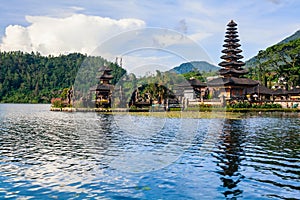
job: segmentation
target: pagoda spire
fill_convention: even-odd
[[[242,46],[237,42],[241,41],[238,38],[237,24],[232,20],[227,24],[227,26],[226,33],[223,47],[225,48],[221,52],[225,54],[220,57],[220,58],[224,60],[218,64],[222,67],[219,71],[220,75],[224,76],[225,77],[230,76],[239,77],[248,73],[249,72],[241,67],[245,65],[246,64],[242,61],[239,60],[243,58],[243,56],[239,54],[243,51],[238,47]]]

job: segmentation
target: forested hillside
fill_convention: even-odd
[[[300,38],[284,43],[280,43],[272,46],[263,51],[260,51],[255,58],[255,62],[251,63],[251,65],[248,63],[250,74],[250,78],[256,79],[261,81],[265,85],[271,87],[274,83],[277,84],[281,82],[289,88],[294,87],[300,85]]]
[[[74,82],[77,73],[84,60],[88,58],[93,61],[96,68],[103,66],[105,64],[114,70],[112,73],[115,77],[114,82],[123,75],[126,71],[115,64],[111,63],[100,57],[89,57],[85,55],[77,53],[74,53],[66,55],[61,55],[56,57],[52,56],[42,56],[38,53],[26,53],[18,51],[16,52],[0,52],[0,102],[27,103],[49,103],[52,97],[58,97],[64,88],[69,88]]]
[[[287,43],[289,42],[300,38],[300,30],[297,31],[293,34],[292,35],[287,37],[278,43],[274,45],[273,46],[286,44]],[[257,65],[258,60],[258,58],[259,60],[258,55],[255,56],[246,61],[246,67],[252,67],[256,65]]]

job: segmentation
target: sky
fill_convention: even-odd
[[[234,20],[238,25],[238,32],[243,56],[245,61],[256,55],[259,51],[282,40],[300,29],[300,0],[294,0],[212,0],[208,1],[200,0],[155,0],[151,1],[141,0],[46,0],[12,0],[8,1],[0,0],[0,51],[7,51],[19,50],[29,52],[39,52],[43,55],[56,55],[77,52],[88,54],[100,54],[112,62],[117,56],[122,57],[124,67],[133,70],[138,70],[151,67],[168,68],[176,66],[185,61],[204,60],[217,65],[220,61],[221,52],[223,48],[226,26],[230,20]]]

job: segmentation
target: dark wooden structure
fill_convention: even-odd
[[[288,91],[284,90],[286,89],[281,88],[277,88],[277,89],[273,91],[274,100],[287,100],[288,96]]]
[[[99,81],[99,82],[95,89],[94,88],[95,94],[95,104],[97,108],[102,108],[100,107],[106,108],[111,107],[111,100],[112,92],[114,88],[112,84],[111,83],[111,79],[112,81],[113,77],[111,74],[112,70],[104,66],[100,68],[99,71],[101,75],[98,77]]]
[[[274,91],[268,88],[263,85],[260,84],[256,86],[251,88],[246,88],[245,92],[246,92],[247,99],[251,102],[260,101],[272,101],[273,99],[273,97]]]
[[[300,100],[300,88],[296,88],[298,87],[294,88],[293,89],[288,91],[287,93],[288,93],[290,101],[291,100]]]
[[[239,60],[243,58],[243,56],[239,54],[243,51],[238,47],[242,46],[237,42],[241,41],[238,38],[237,24],[232,20],[227,24],[227,29],[226,33],[223,47],[225,48],[221,52],[225,54],[220,57],[224,60],[219,63],[220,68],[219,73],[220,77],[212,80],[207,83],[209,88],[212,92],[211,96],[225,97],[226,100],[239,99],[245,99],[245,89],[258,85],[258,82],[244,77],[242,76],[247,74],[248,70],[241,68],[246,64]]]

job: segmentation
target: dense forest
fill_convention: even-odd
[[[69,55],[51,56],[43,56],[38,53],[26,53],[19,51],[14,52],[0,52],[0,102],[4,103],[8,102],[13,103],[49,103],[52,98],[60,96],[63,89],[71,87],[73,85],[79,70],[84,71],[82,65],[87,63],[95,65],[93,67],[95,70],[104,65],[108,66],[113,70],[112,75],[114,75],[113,83],[116,83],[121,76],[127,72],[122,68],[121,68],[116,64],[109,62],[101,57],[93,57],[77,53],[67,54]],[[95,72],[85,72],[90,74]]]
[[[251,63],[247,63],[249,70],[249,77],[253,79],[258,80],[264,85],[270,87],[277,85],[285,86],[287,90],[293,87],[300,86],[300,38],[286,42],[274,45],[270,47],[265,50],[259,51],[258,55],[255,58]]]

